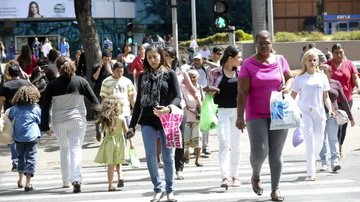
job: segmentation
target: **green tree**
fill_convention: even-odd
[[[322,33],[326,32],[324,30],[324,0],[317,0],[317,20],[316,27],[318,32],[322,32]]]

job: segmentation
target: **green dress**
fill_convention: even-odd
[[[122,123],[122,119],[125,118],[120,116],[118,122],[117,126],[114,132],[110,134],[109,128],[105,128],[106,134],[101,144],[95,159],[94,162],[104,164],[124,164],[125,162],[125,139],[123,134]]]

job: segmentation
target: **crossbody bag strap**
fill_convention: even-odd
[[[282,63],[279,55],[275,55],[276,57],[276,59],[279,65],[280,73],[282,82],[282,86],[285,86],[285,80],[284,76]]]

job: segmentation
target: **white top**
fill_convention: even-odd
[[[306,71],[304,74],[295,78],[294,84],[291,90],[299,94],[299,100],[298,105],[301,110],[309,111],[310,108],[312,108],[312,111],[316,111],[320,114],[323,114],[324,119],[326,118],[325,113],[323,91],[329,91],[330,87],[329,82],[327,76],[323,73],[314,73],[314,75],[308,74]]]
[[[54,49],[53,48],[50,43],[45,43],[42,47],[42,52],[44,53],[44,57],[48,57],[47,56],[50,50]]]
[[[210,51],[208,50],[204,51],[206,50],[201,49],[200,52],[201,53],[203,57],[205,57],[209,58],[211,55]]]
[[[195,39],[193,40],[192,40],[189,47],[195,49],[199,46],[198,45]]]

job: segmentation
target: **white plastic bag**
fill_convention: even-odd
[[[292,128],[296,128],[301,126],[302,125],[301,114],[300,110],[297,104],[293,98],[290,95],[286,94],[283,95],[282,92],[273,91],[271,95],[270,102],[270,115],[271,119],[270,130],[275,130]]]
[[[0,144],[4,144],[6,145],[11,144],[15,141],[14,138],[13,132],[14,130],[14,126],[13,126],[15,118],[14,119],[12,123],[8,117],[10,110],[11,109],[7,109],[4,114],[3,117],[0,118]]]
[[[302,130],[301,127],[300,127],[296,128],[296,129],[293,134],[292,142],[294,147],[296,147],[301,144],[304,140],[304,135]]]

